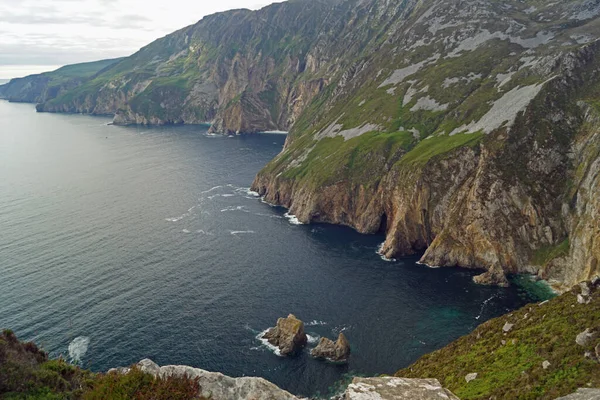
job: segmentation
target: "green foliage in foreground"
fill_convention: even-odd
[[[577,287],[571,291],[542,304],[532,304],[515,312],[487,322],[478,327],[474,332],[433,353],[426,355],[408,368],[397,372],[396,376],[426,378],[436,378],[461,399],[552,399],[572,393],[582,387],[600,387],[600,364],[595,357],[584,357],[585,351],[594,354],[594,347],[600,344],[599,335],[586,347],[579,346],[575,341],[577,335],[588,328],[600,329],[600,289],[592,289],[589,304],[578,304],[577,297],[581,290]],[[467,384],[465,376],[470,373],[478,373],[477,378]],[[502,330],[506,323],[515,324],[507,334]],[[544,360],[551,364],[547,369],[543,368]]]
[[[126,374],[111,373],[105,374],[97,374],[69,364],[63,360],[49,360],[47,354],[32,343],[20,343],[12,331],[6,330],[0,336],[0,398],[10,400],[54,400],[71,399],[94,400],[108,399],[115,400],[141,399],[160,400],[178,400],[201,399],[198,381],[182,377],[156,378],[135,368]]]

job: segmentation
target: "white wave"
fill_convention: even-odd
[[[480,311],[479,315],[474,319],[479,320],[481,317],[483,313],[485,307],[488,303],[488,302],[497,297],[496,293],[489,298],[484,301],[483,302]]]
[[[276,130],[272,130],[270,131],[266,131],[262,133],[269,134],[283,134],[287,135],[289,133],[286,131]]]
[[[209,236],[214,236],[214,234],[203,230],[197,230],[196,233],[197,233]]]
[[[332,331],[333,334],[338,335],[352,328],[352,326],[349,326],[341,325],[333,328]]]
[[[272,218],[278,219],[282,219],[285,217],[279,216],[281,215],[271,214],[259,213],[255,213],[255,215],[260,216]]]
[[[296,225],[303,225],[303,224],[296,216],[291,214],[289,212],[285,214],[284,213],[284,217],[288,219],[291,224]]]
[[[282,355],[279,348],[275,346],[268,342],[268,340],[263,337],[271,328],[269,328],[259,333],[256,337],[262,344],[265,347],[271,351],[276,355],[282,357]]]
[[[220,196],[227,198],[229,197],[233,197],[236,195],[232,194],[224,194]]]
[[[223,187],[221,184],[220,186],[216,186],[208,190],[201,192],[201,194],[206,194]]]
[[[254,234],[256,232],[254,231],[249,230],[247,231],[230,231],[231,235],[250,234]]]
[[[226,207],[226,208],[221,210],[221,212],[230,212],[235,211],[250,212],[245,206],[232,206],[230,207]]]
[[[271,207],[277,207],[277,205],[270,203],[267,201],[266,201],[264,196],[260,198],[261,202],[270,206]]]
[[[182,216],[173,218],[166,218],[165,220],[169,222],[177,222],[183,219],[184,217],[185,219],[185,215]]]
[[[68,349],[70,359],[73,364],[77,364],[81,363],[81,359],[86,353],[88,349],[90,341],[89,337],[81,336],[76,338],[69,344]]]
[[[314,320],[304,324],[307,326],[322,326],[327,325],[327,322],[315,320]]]
[[[186,234],[188,234],[192,232],[187,229],[183,229],[182,232]]]
[[[312,336],[313,335],[307,334],[307,340],[309,344],[314,344],[318,343],[318,341],[322,338],[318,335]]]
[[[415,263],[419,265],[425,266],[432,269],[438,269],[442,267],[438,266],[432,266],[425,263],[423,263],[419,261]]]
[[[252,199],[260,197],[259,193],[251,190],[250,188],[246,187],[236,187],[232,185],[231,185],[236,193],[248,196],[247,198],[252,198]]]
[[[384,249],[385,242],[378,247],[378,248],[376,252],[379,256],[380,254],[381,259],[387,262],[396,262],[397,260],[393,258],[389,258],[384,255],[383,252],[383,247]]]

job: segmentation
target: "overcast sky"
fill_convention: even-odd
[[[17,77],[52,70],[62,65],[130,55],[143,46],[160,37],[198,21],[204,16],[220,11],[237,8],[257,9],[275,0],[0,0],[0,79]]]

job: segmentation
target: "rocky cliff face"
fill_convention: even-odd
[[[212,123],[214,132],[232,134],[274,130],[289,130],[316,96],[328,86],[331,77],[352,66],[355,58],[379,45],[387,31],[404,12],[405,3],[389,4],[377,1],[307,0],[293,0],[266,7],[259,11],[235,10],[208,16],[196,24],[178,31],[147,46],[118,65],[78,88],[38,106],[38,112],[76,112],[94,114],[114,113],[117,124],[181,124]]]
[[[503,273],[534,273],[567,286],[599,274],[597,249],[597,195],[599,69],[597,31],[599,8],[595,2],[570,1],[543,6],[513,2],[471,2],[468,7],[461,2],[428,1],[417,3],[405,1],[404,18],[388,29],[388,35],[382,45],[340,74],[303,114],[291,132],[283,152],[256,177],[253,187],[270,202],[288,207],[303,222],[325,222],[348,225],[364,233],[386,232],[382,253],[389,258],[425,251],[422,262],[434,266],[463,266],[493,271],[487,277],[504,282]]]
[[[365,233],[385,232],[387,238],[380,251],[388,258],[425,252],[422,262],[434,266],[461,266],[487,270],[478,282],[506,284],[505,273],[532,273],[567,286],[598,274],[598,125],[600,86],[598,67],[600,6],[596,0],[572,0],[542,4],[536,1],[344,0],[292,0],[255,11],[237,10],[213,15],[153,43],[84,84],[38,106],[39,111],[115,114],[115,124],[170,124],[212,122],[212,131],[232,134],[274,130],[291,130],[284,151],[259,174],[253,186],[270,202],[290,208],[303,222],[324,222],[347,225]]]

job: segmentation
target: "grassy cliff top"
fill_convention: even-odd
[[[94,373],[69,364],[62,359],[48,360],[48,354],[32,343],[24,343],[19,341],[12,331],[6,330],[0,334],[0,398],[7,400],[25,399],[32,400],[48,400],[71,399],[99,400],[103,399],[124,400],[130,399],[175,400],[202,399],[198,394],[200,390],[197,380],[173,377],[167,378],[157,378],[134,367],[128,374],[109,373],[105,374]]]
[[[484,323],[470,334],[437,351],[423,357],[410,367],[397,372],[396,376],[427,378],[436,378],[446,387],[462,399],[552,399],[569,394],[583,387],[600,387],[600,364],[597,352],[600,348],[600,285],[585,283],[560,296],[540,304],[531,304],[517,311]],[[594,332],[584,345],[578,344],[585,335],[580,335],[587,329]],[[466,375],[477,373],[476,378],[467,383]]]

